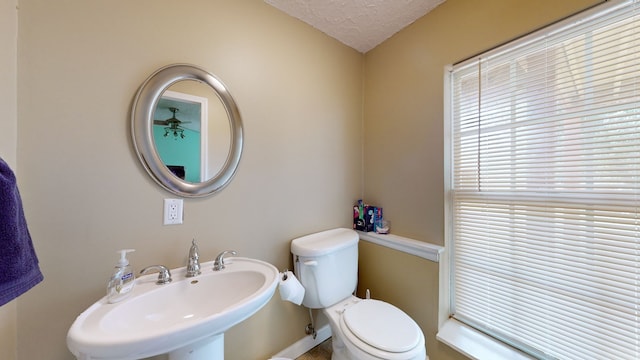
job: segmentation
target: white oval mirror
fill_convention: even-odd
[[[174,64],[162,68],[153,73],[140,87],[134,100],[131,114],[132,136],[135,150],[143,166],[155,181],[165,189],[177,195],[187,197],[200,197],[210,195],[222,189],[229,183],[236,171],[241,156],[243,143],[242,123],[238,109],[226,86],[216,77],[204,70],[190,64]]]

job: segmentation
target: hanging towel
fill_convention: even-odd
[[[40,270],[30,234],[28,230],[20,196],[17,186],[15,175],[6,162],[0,157],[0,307],[24,293],[43,280],[43,276]]]

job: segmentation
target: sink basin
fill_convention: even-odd
[[[202,353],[201,358],[223,359],[222,335],[229,328],[251,316],[266,304],[273,295],[278,281],[278,270],[272,265],[262,261],[239,257],[225,258],[226,268],[220,271],[213,271],[213,262],[201,264],[202,274],[191,278],[186,278],[186,268],[171,269],[173,282],[165,285],[156,285],[157,274],[146,275],[136,279],[136,285],[127,299],[114,304],[108,303],[106,297],[99,300],[78,316],[69,330],[67,337],[68,348],[80,360],[101,359],[138,359],[168,353],[170,359],[188,358],[180,354],[189,353],[189,359],[198,358],[193,354]]]

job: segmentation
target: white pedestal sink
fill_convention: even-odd
[[[80,360],[133,360],[168,353],[170,360],[222,360],[224,356],[224,332],[234,325],[248,318],[264,306],[271,298],[278,282],[278,270],[272,265],[262,261],[239,257],[225,258],[226,269],[219,271],[212,271],[213,262],[202,263],[202,274],[192,278],[185,277],[186,268],[172,269],[173,283],[157,286],[155,274],[139,277],[130,297],[116,304],[109,304],[104,297],[79,315],[69,330],[67,337],[68,348]]]

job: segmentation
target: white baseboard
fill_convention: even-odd
[[[285,349],[281,351],[273,356],[275,358],[279,357],[284,358],[294,359],[302,355],[315,347],[326,340],[331,337],[331,331],[330,326],[327,324],[317,330],[317,335],[315,339],[310,335],[304,337]]]

